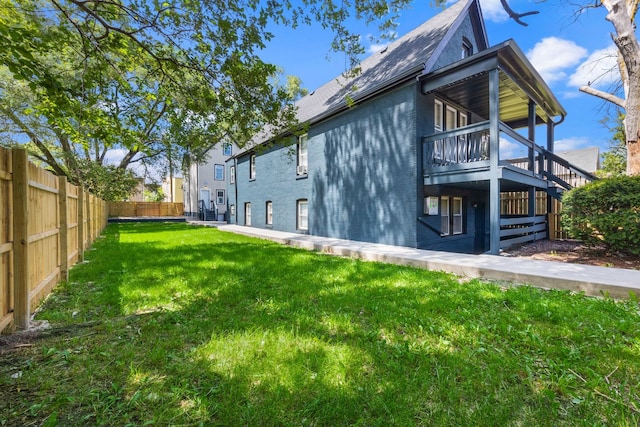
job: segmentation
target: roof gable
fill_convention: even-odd
[[[358,101],[407,77],[417,75],[424,70],[429,62],[435,62],[432,58],[441,52],[444,44],[466,16],[465,12],[472,10],[480,20],[480,26],[483,33],[482,41],[486,44],[486,36],[476,0],[462,0],[441,12],[407,34],[391,43],[384,49],[363,60],[360,65],[360,72],[357,76],[348,79],[343,76],[335,78],[296,102],[299,122],[313,122],[326,117],[347,106],[347,98]]]

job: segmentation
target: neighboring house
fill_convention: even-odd
[[[144,197],[145,185],[144,178],[136,178],[137,182],[136,186],[130,197],[126,201],[133,202],[142,202],[144,201]]]
[[[236,146],[228,143],[218,144],[207,153],[207,161],[199,164],[191,163],[188,173],[184,178],[183,188],[184,192],[184,211],[186,216],[199,216],[203,219],[221,221],[225,220],[227,213],[227,171],[225,163],[237,150]]]
[[[164,195],[164,202],[180,203],[184,203],[183,178],[177,177],[172,178],[165,178],[162,182],[162,191]]]
[[[576,167],[593,175],[600,169],[600,153],[599,148],[594,146],[581,149],[578,149],[556,153],[557,155]],[[583,185],[585,182],[578,177],[574,176],[565,176],[559,175],[560,178],[568,182],[572,187]]]
[[[501,192],[544,190],[557,197],[558,165],[569,175],[586,175],[553,153],[554,129],[567,113],[513,40],[489,47],[478,0],[467,0],[458,2],[361,63],[361,72],[353,78],[338,77],[297,101],[298,118],[309,130],[301,137],[289,137],[289,145],[257,140],[260,149],[249,148],[235,154],[227,163],[227,182],[230,223],[360,241],[448,251],[498,254],[501,248],[515,243],[545,237],[546,217],[534,215],[506,219],[500,216]],[[525,153],[525,163],[512,164],[500,145],[521,147],[514,152]]]

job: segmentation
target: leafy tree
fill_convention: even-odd
[[[344,2],[340,5],[322,0],[308,0],[297,5],[287,2],[242,0],[231,2],[220,0],[180,0],[169,2],[138,0],[3,0],[0,10],[0,58],[2,62],[0,90],[1,135],[5,145],[28,141],[31,154],[57,173],[67,175],[71,181],[82,184],[81,165],[88,160],[104,167],[109,150],[119,150],[124,154],[117,168],[125,169],[133,163],[164,164],[170,173],[186,152],[195,159],[218,141],[232,141],[243,147],[261,129],[267,126],[275,133],[297,126],[291,101],[300,93],[299,81],[291,79],[280,85],[277,66],[261,61],[259,53],[273,37],[269,30],[272,25],[297,26],[317,22],[335,33],[332,49],[346,52],[355,67],[359,53],[364,52],[359,36],[349,30],[350,18],[378,24],[382,34],[389,34],[394,25],[394,17],[410,0],[360,0]]]
[[[602,162],[601,169],[595,173],[600,177],[607,177],[620,176],[626,174],[627,156],[627,152],[625,144],[626,140],[624,126],[623,122],[624,118],[624,114],[622,112],[618,112],[614,125],[608,128],[613,133],[609,146],[609,150],[602,154]],[[607,118],[604,123],[608,122]]]
[[[101,165],[93,161],[86,159],[78,160],[78,179],[82,183],[84,188],[93,194],[107,201],[124,201],[129,197],[136,187],[138,180],[132,171],[111,165]]]
[[[165,195],[160,185],[156,184],[147,184],[144,191],[143,195],[144,201],[149,202],[161,202],[165,199]]]

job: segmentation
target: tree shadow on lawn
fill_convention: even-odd
[[[109,253],[103,245],[85,268],[100,277],[94,283],[102,292],[88,298],[88,304],[114,304],[111,308],[83,317],[84,321],[102,320],[69,371],[53,373],[63,378],[72,373],[94,378],[95,393],[85,392],[80,409],[97,422],[142,422],[153,419],[159,424],[207,422],[214,424],[277,425],[304,424],[331,425],[434,424],[539,423],[545,420],[598,420],[598,414],[586,403],[572,404],[581,382],[575,377],[567,379],[568,370],[607,373],[619,365],[621,378],[638,377],[638,372],[627,369],[639,355],[629,347],[605,348],[612,336],[635,340],[640,334],[634,318],[615,303],[575,297],[567,304],[566,293],[528,289],[504,290],[475,281],[463,284],[448,274],[322,255],[210,230],[187,243],[169,248],[156,241],[118,243],[120,275],[113,277],[114,264],[96,265],[97,258]],[[597,327],[586,313],[593,307],[608,307],[611,324]],[[53,406],[69,412],[73,404],[63,402],[61,395],[75,393],[62,387]],[[630,415],[622,407],[610,404],[618,417]],[[182,233],[193,226],[171,225]],[[72,333],[62,339],[76,342]]]

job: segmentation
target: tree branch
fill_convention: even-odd
[[[528,26],[528,24],[522,21],[520,18],[532,15],[539,14],[539,11],[531,11],[523,13],[518,13],[513,10],[510,6],[507,0],[500,0],[501,4],[511,19],[512,19],[519,24],[523,26]]]
[[[610,93],[599,90],[589,86],[582,86],[578,89],[582,92],[595,96],[604,100],[612,103],[624,109],[626,108],[626,101]]]
[[[15,123],[32,141],[38,148],[45,158],[45,162],[54,170],[57,175],[70,177],[62,168],[58,163],[50,151],[46,147],[36,134],[10,109],[2,109],[3,113]]]

